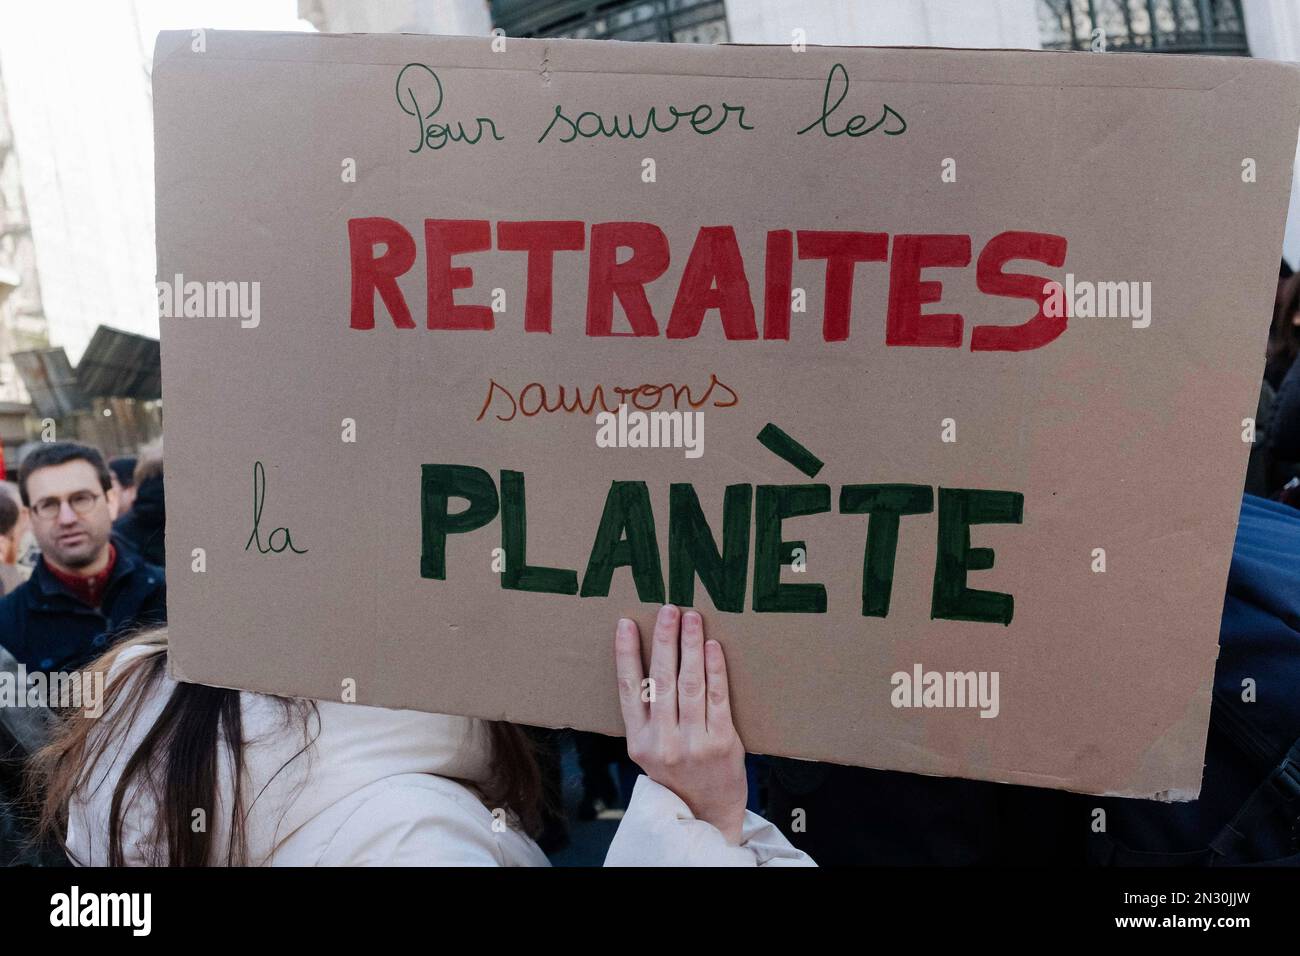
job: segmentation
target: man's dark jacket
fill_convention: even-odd
[[[0,644],[29,669],[43,671],[76,669],[99,656],[117,639],[132,629],[166,623],[165,575],[162,568],[149,564],[127,548],[119,548],[99,609],[89,607],[68,592],[41,560],[26,583],[0,599]]]

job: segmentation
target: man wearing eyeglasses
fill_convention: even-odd
[[[117,514],[117,497],[108,468],[98,450],[73,442],[43,444],[27,454],[19,470],[19,490],[42,556],[28,581],[0,599],[0,644],[30,670],[53,671],[76,669],[105,651],[115,639],[132,629],[166,623],[164,569],[145,562],[129,548],[117,548],[111,539],[112,523]]]

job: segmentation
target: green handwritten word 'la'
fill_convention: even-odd
[[[404,113],[417,119],[419,137],[416,146],[408,151],[416,154],[426,147],[433,150],[441,149],[449,143],[458,142],[475,145],[488,133],[496,142],[505,139],[498,132],[494,121],[486,117],[476,117],[477,126],[472,134],[467,132],[463,122],[456,122],[454,130],[451,123],[429,122],[442,108],[444,100],[442,84],[436,73],[426,65],[410,62],[399,72],[395,89],[398,104]]]
[[[287,550],[295,554],[306,554],[308,549],[300,549],[294,545],[289,529],[285,527],[278,527],[271,531],[267,542],[264,546],[261,537],[261,523],[266,494],[266,481],[264,467],[260,460],[254,463],[253,528],[244,550],[249,551],[255,544],[259,553],[263,554],[272,553],[279,554]]]

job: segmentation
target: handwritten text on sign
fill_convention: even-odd
[[[613,482],[581,582],[576,570],[529,565],[526,553],[525,479],[521,471],[501,471],[499,485],[481,467],[426,464],[421,482],[422,577],[445,580],[447,536],[477,530],[500,515],[504,558],[503,588],[606,597],[615,567],[629,567],[642,601],[692,605],[697,575],[720,611],[740,612],[744,608],[753,514],[754,542],[753,611],[824,613],[828,595],[821,584],[782,584],[779,575],[804,542],[782,541],[783,520],[831,510],[829,485],[729,486],[725,493],[721,548],[708,526],[693,486],[679,482],[669,488],[668,587],[665,581],[646,482]],[[897,234],[883,232],[769,229],[762,272],[762,340],[789,340],[794,259],[825,261],[823,341],[840,343],[850,338],[853,283],[858,263],[889,263],[889,290],[884,339],[887,346],[962,347],[964,317],[955,313],[923,313],[921,308],[941,301],[942,283],[921,278],[928,267],[968,267],[973,256],[970,234]],[[497,221],[495,249],[528,257],[524,332],[551,333],[555,255],[587,251],[586,335],[652,337],[662,333],[645,288],[665,274],[672,258],[664,229],[645,221]],[[966,573],[993,567],[992,550],[969,547],[972,523],[1022,521],[1023,496],[1018,492],[939,488],[939,533],[932,606],[933,618],[1010,623],[1014,604],[1012,595],[968,589]],[[734,226],[700,226],[662,332],[669,339],[695,338],[713,310],[728,340],[760,339],[753,289]],[[974,351],[1021,351],[1043,347],[1065,331],[1065,316],[1045,310],[1045,278],[1004,270],[1011,260],[1033,260],[1057,268],[1065,263],[1067,240],[1050,232],[1006,231],[987,239],[976,262],[977,286],[985,294],[1029,299],[1038,309],[1020,326],[975,325],[969,341]],[[419,252],[412,231],[388,217],[360,217],[348,221],[351,279],[351,329],[374,331],[376,294],[398,330],[417,327],[397,279],[413,269]],[[455,302],[455,292],[474,287],[473,267],[453,264],[454,256],[493,250],[493,225],[488,219],[424,221],[427,329],[493,331],[496,322],[490,305]],[[864,484],[840,489],[840,512],[871,515],[862,571],[861,614],[884,617],[888,612],[901,516],[934,512],[934,492],[929,486]],[[720,113],[708,104],[611,117],[558,105],[536,142],[605,138],[639,139],[684,128],[708,136],[729,125],[750,132],[744,107],[723,102]],[[479,115],[467,131],[464,122],[434,121],[446,103],[441,79],[426,65],[411,62],[399,72],[395,92],[400,109],[417,120],[420,136],[411,152],[506,138],[496,119]],[[856,137],[881,129],[888,136],[906,131],[906,121],[886,104],[874,123],[859,113],[833,126],[832,118],[849,93],[847,72],[836,63],[827,77],[819,117],[796,132]],[[629,331],[614,331],[615,302],[627,317]],[[464,499],[469,506],[453,513],[451,500]],[[802,447],[770,425],[789,447]]]
[[[644,139],[652,134],[672,133],[685,121],[682,127],[700,135],[711,135],[728,126],[733,113],[737,130],[751,131],[757,128],[745,120],[745,107],[723,103],[717,120],[714,107],[704,103],[688,109],[650,107],[642,115],[605,116],[588,109],[575,114],[559,103],[537,142],[552,140],[563,143],[596,138]],[[418,138],[412,154],[427,148],[436,151],[452,143],[478,144],[483,141],[505,141],[495,118],[477,116],[467,132],[464,121],[432,122],[444,105],[444,89],[435,71],[421,63],[407,64],[398,75],[395,93],[400,109],[417,120]],[[846,136],[857,138],[878,130],[893,137],[907,131],[904,117],[885,103],[874,123],[862,114],[835,118],[842,126],[834,128],[830,120],[848,95],[849,81],[844,66],[836,63],[827,78],[819,117],[795,133],[801,135],[816,130],[830,137]]]

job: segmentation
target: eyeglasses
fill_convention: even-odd
[[[94,508],[98,500],[104,496],[88,491],[80,491],[74,493],[66,500],[74,512],[79,516],[85,516]],[[50,497],[37,502],[31,509],[32,513],[42,520],[48,521],[57,517],[61,510],[64,498]]]

